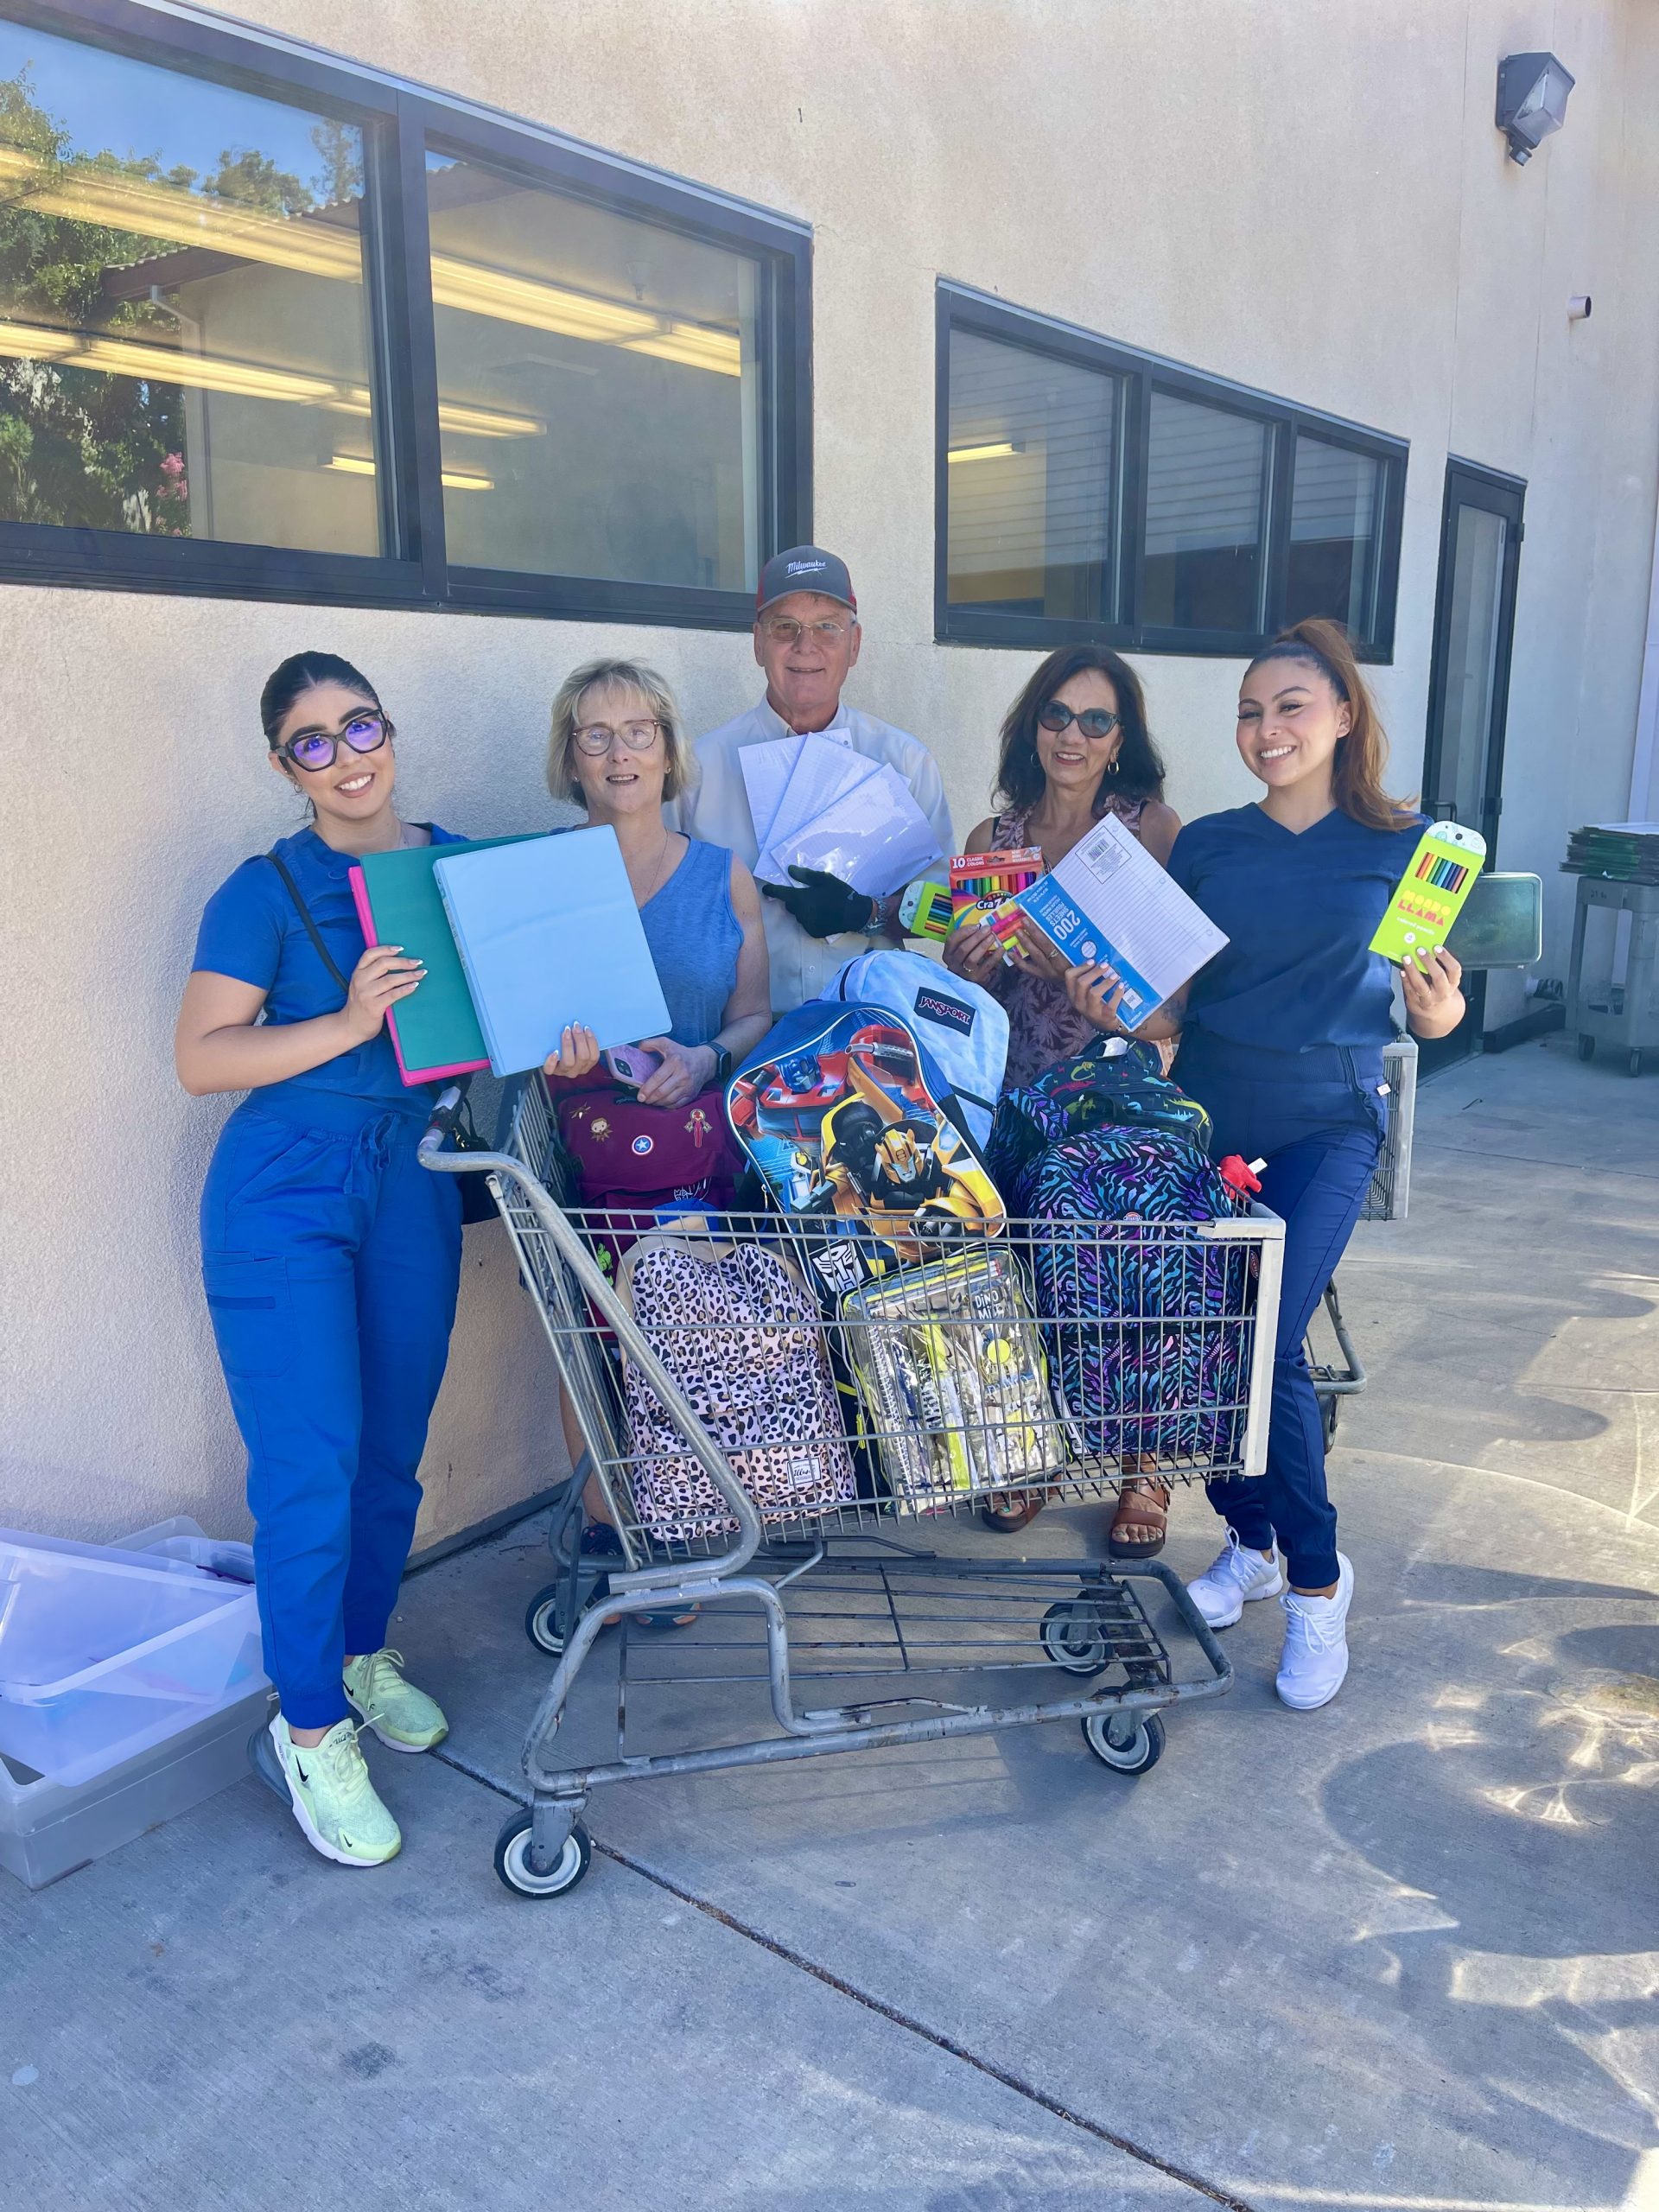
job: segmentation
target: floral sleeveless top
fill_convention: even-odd
[[[1022,1087],[1058,1061],[1075,1055],[1098,1034],[1093,1025],[1071,1007],[1063,984],[1014,966],[998,966],[984,984],[1003,1006],[1009,1018],[1009,1043],[1004,1089]],[[1028,844],[1026,810],[1015,809],[998,815],[992,827],[992,844],[999,849]],[[1112,798],[1107,807],[1137,836],[1146,801]],[[1173,1044],[1160,1045],[1166,1072],[1174,1056]]]

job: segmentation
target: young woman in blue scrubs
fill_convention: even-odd
[[[270,1730],[298,1824],[320,1853],[346,1866],[382,1864],[401,1847],[398,1827],[373,1789],[353,1713],[391,1749],[417,1753],[442,1739],[448,1725],[435,1702],[404,1680],[385,1639],[422,1495],[416,1471],[446,1361],[460,1276],[461,1207],[458,1183],[421,1168],[416,1156],[430,1098],[401,1082],[385,1016],[418,986],[422,970],[396,946],[365,948],[347,877],[360,855],[452,840],[444,830],[402,823],[395,810],[395,733],[370,683],[346,661],[309,652],[284,661],[265,684],[260,709],[271,766],[311,802],[310,823],[237,868],[207,904],[179,1018],[175,1054],[189,1093],[247,1092],[220,1134],[200,1202],[204,1287],[234,1412],[249,1457],[248,1488],[266,1668],[281,1700]]]
[[[1330,1701],[1345,1677],[1353,1567],[1337,1548],[1337,1516],[1327,1496],[1321,1419],[1303,1352],[1306,1329],[1356,1224],[1388,1124],[1382,1052],[1393,1037],[1391,966],[1368,945],[1421,836],[1423,817],[1387,798],[1381,782],[1387,743],[1345,634],[1333,623],[1307,620],[1285,633],[1246,671],[1238,702],[1237,750],[1266,790],[1259,802],[1192,822],[1179,833],[1168,871],[1230,940],[1176,1000],[1135,1033],[1181,1035],[1176,1079],[1211,1112],[1215,1157],[1264,1158],[1262,1198],[1287,1224],[1265,1476],[1211,1483],[1208,1495],[1228,1524],[1227,1546],[1190,1589],[1212,1627],[1230,1626],[1249,1601],[1282,1594],[1287,1628],[1276,1687],[1287,1705],[1307,1710]],[[1446,1034],[1464,1015],[1459,963],[1446,952],[1402,976],[1408,1027],[1422,1039]],[[1071,971],[1073,1002],[1105,1028],[1116,1028],[1115,976],[1094,967]]]

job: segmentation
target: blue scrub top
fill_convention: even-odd
[[[268,859],[259,856],[245,861],[208,899],[199,931],[191,969],[230,976],[265,991],[265,1020],[281,1026],[340,1011],[343,995],[311,941],[289,892]],[[403,1084],[389,1033],[384,1027],[378,1036],[301,1075],[257,1088],[248,1095],[249,1105],[305,1124],[308,1100],[335,1127],[343,1106],[360,1103],[365,1120],[391,1110],[419,1120],[430,1111],[430,1089]],[[347,879],[357,856],[334,850],[308,827],[276,844],[334,959],[348,980],[366,948]],[[435,845],[461,841],[434,823],[430,834]]]
[[[1332,1046],[1381,1047],[1393,1038],[1391,963],[1367,948],[1421,836],[1425,818],[1414,815],[1395,831],[1374,830],[1336,808],[1300,834],[1289,831],[1254,804],[1198,819],[1180,830],[1168,862],[1168,873],[1230,941],[1192,981],[1185,1024],[1229,1043],[1290,1054]]]

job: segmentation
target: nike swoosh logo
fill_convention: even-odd
[[[296,1757],[295,1763],[295,1770],[299,1780],[303,1786],[308,1786],[309,1778],[302,1764]]]

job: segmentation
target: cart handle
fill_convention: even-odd
[[[517,1184],[582,1293],[612,1328],[626,1358],[635,1364],[683,1435],[688,1449],[740,1525],[732,1548],[722,1556],[697,1562],[698,1578],[728,1576],[747,1567],[763,1540],[762,1522],[753,1503],[731,1471],[728,1462],[563,1214],[536,1177],[512,1155],[501,1152],[444,1151],[465,1091],[464,1084],[450,1084],[439,1095],[416,1153],[422,1165],[435,1173],[481,1173]],[[611,1573],[612,1587],[619,1592],[677,1587],[687,1578],[688,1567],[683,1562]]]

